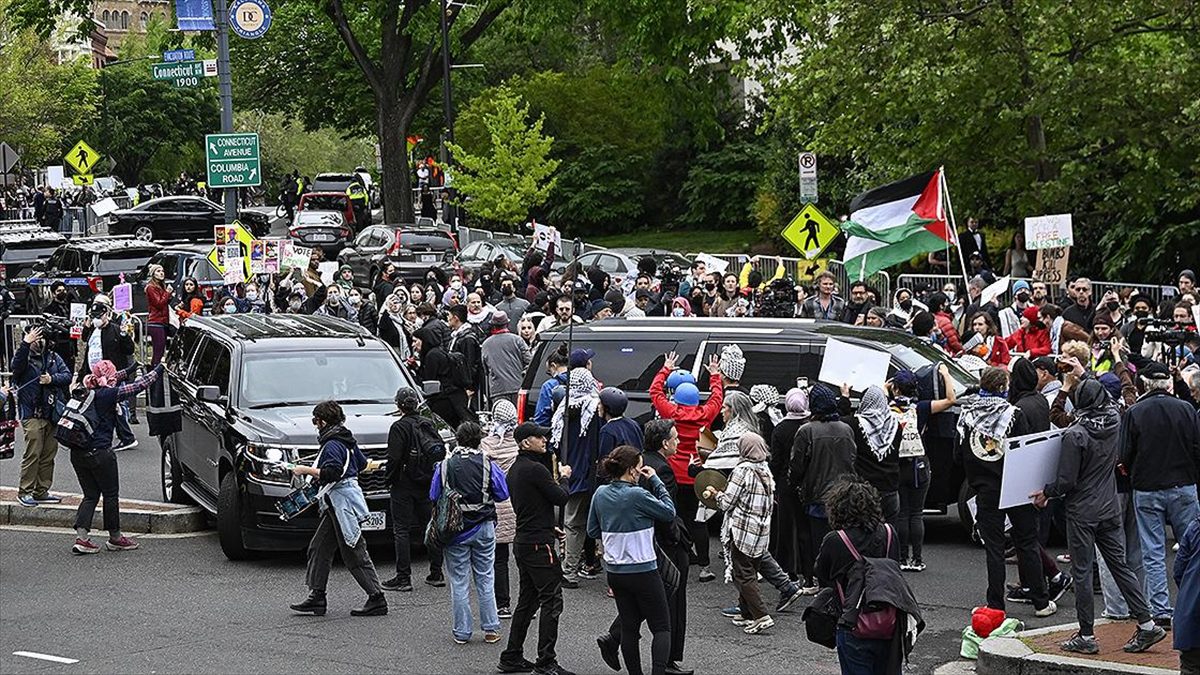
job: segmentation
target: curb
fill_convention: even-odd
[[[209,529],[206,513],[198,507],[122,499],[120,512],[121,531],[131,533],[180,534],[197,532]],[[0,525],[12,525],[73,528],[77,510],[77,506],[57,505],[43,505],[36,507],[25,507],[17,502],[0,501]],[[102,510],[99,506],[93,517],[92,530],[104,530]]]
[[[981,643],[976,671],[980,675],[1055,675],[1073,673],[1084,673],[1088,675],[1110,675],[1125,674],[1148,675],[1176,675],[1177,671],[1173,670],[1070,657],[1065,655],[1050,655],[1036,652],[1016,637],[987,638]],[[1034,634],[1063,630],[1063,625],[1029,632]]]

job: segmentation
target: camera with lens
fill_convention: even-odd
[[[1101,350],[1111,350],[1112,344],[1112,339],[1106,339],[1100,341],[1095,344],[1095,347]]]
[[[69,339],[71,330],[73,326],[72,321],[67,318],[52,314],[46,313],[35,320],[34,325],[38,328],[42,329],[44,338],[51,343]]]
[[[795,314],[795,306],[794,281],[789,278],[775,280],[770,283],[760,296],[758,309],[756,313],[758,316],[778,318],[792,318]]]
[[[1144,318],[1138,318],[1136,322],[1139,328],[1154,327],[1164,328],[1177,326],[1176,322],[1171,319],[1160,319],[1153,317],[1146,317]]]
[[[1169,345],[1175,346],[1180,345],[1189,340],[1195,333],[1186,330],[1177,329],[1171,330],[1150,332],[1145,335],[1144,340],[1148,342],[1160,342]]]

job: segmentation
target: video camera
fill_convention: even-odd
[[[771,282],[761,294],[758,309],[756,313],[758,316],[774,318],[792,318],[795,314],[795,302],[794,281],[788,277]]]
[[[70,319],[49,313],[44,313],[34,321],[34,327],[42,329],[44,338],[48,344],[53,344],[69,340],[73,323]]]

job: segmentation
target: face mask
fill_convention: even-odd
[[[515,290],[511,287],[506,286],[503,290],[504,297],[511,297],[515,294]]]
[[[458,280],[456,280],[451,282],[451,288],[457,291],[461,289],[462,287],[462,282]]]
[[[255,301],[258,297],[257,291],[247,291],[245,294],[246,299],[250,301]]]
[[[298,311],[302,304],[300,301],[291,301],[289,304],[290,309],[293,311]]]
[[[361,303],[361,296],[350,296],[349,300],[352,305],[357,306]]]
[[[1110,311],[1116,311],[1119,307],[1119,301],[1110,301],[1106,304],[1106,308]]]
[[[684,310],[681,308],[675,308],[672,312],[672,316],[675,317],[680,317],[684,316]]]
[[[92,326],[97,329],[103,327],[103,319],[99,318],[93,318],[92,321]]]
[[[1150,312],[1145,310],[1135,310],[1134,315],[1138,318],[1146,318],[1150,316]]]
[[[907,299],[900,302],[900,307],[906,311],[910,310],[912,306],[912,299]]]
[[[235,304],[231,303],[224,305],[224,312],[227,314],[231,314],[236,313],[237,309]]]
[[[1016,299],[1019,303],[1023,304],[1028,302],[1030,297],[1028,293],[1019,293],[1016,295]]]

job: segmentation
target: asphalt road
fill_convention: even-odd
[[[479,631],[471,644],[457,647],[451,639],[448,590],[422,586],[412,594],[388,594],[392,613],[383,618],[352,618],[348,612],[362,603],[362,593],[344,569],[335,569],[329,586],[330,613],[322,618],[295,616],[286,607],[304,597],[304,560],[299,554],[280,555],[238,564],[225,560],[213,534],[174,538],[142,537],[142,550],[77,558],[69,555],[71,533],[4,529],[0,536],[0,673],[45,672],[348,672],[486,673],[493,670],[503,645],[484,645]],[[747,637],[716,611],[735,602],[734,587],[717,582],[698,585],[693,568],[689,588],[688,664],[703,673],[837,673],[835,653],[806,641],[800,615],[807,601],[802,599],[765,634]],[[984,551],[966,543],[955,517],[930,517],[925,558],[929,570],[909,577],[924,610],[928,627],[919,640],[909,672],[924,673],[955,659],[971,608],[984,602]],[[585,581],[579,590],[567,590],[558,649],[562,665],[579,673],[609,673],[599,658],[593,639],[614,617],[614,603],[604,595],[603,581]],[[119,454],[123,497],[158,499],[158,444],[145,436],[145,424],[134,427],[141,446]],[[1049,620],[1033,619],[1030,606],[1010,606],[1010,611],[1034,627],[1073,621],[1073,596],[1069,593],[1060,601],[1060,613]],[[70,493],[79,490],[68,461],[57,463],[55,489]],[[80,660],[72,666],[12,655],[19,650]],[[15,485],[18,459],[0,463],[0,484]],[[383,577],[391,576],[391,550],[372,550]],[[764,585],[764,597],[773,604],[778,594]],[[648,634],[643,643],[643,663],[648,664]],[[531,636],[526,656],[533,656],[535,641]]]

